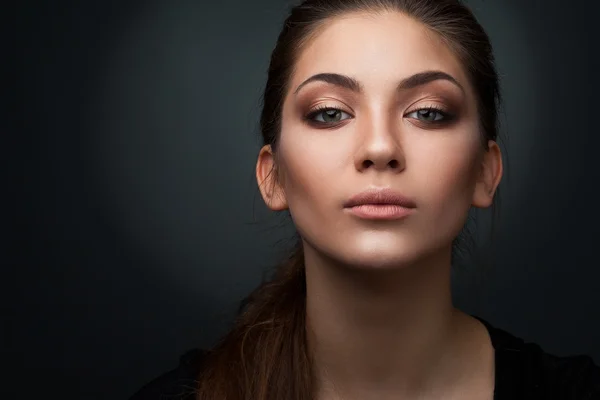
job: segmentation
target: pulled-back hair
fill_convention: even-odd
[[[302,243],[299,239],[288,259],[277,267],[272,277],[264,282],[247,297],[233,327],[206,356],[197,388],[199,400],[290,400],[313,399],[316,392],[315,378],[306,338],[306,286]],[[458,0],[307,0],[292,9],[283,27],[271,56],[260,121],[263,144],[270,145],[276,156],[280,136],[283,101],[287,94],[297,59],[312,38],[320,32],[332,18],[351,12],[400,12],[421,23],[439,36],[458,58],[475,92],[482,146],[486,149],[488,140],[498,140],[497,111],[500,101],[499,85],[489,38],[470,10]],[[273,173],[278,174],[276,161]]]

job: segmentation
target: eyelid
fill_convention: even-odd
[[[354,118],[353,114],[339,107],[325,105],[321,104],[311,109],[308,113],[303,116],[303,119],[308,123],[314,125],[319,125],[325,127],[334,127],[339,125],[350,119]],[[344,119],[335,123],[329,123],[315,120],[314,117],[319,114],[328,110],[335,110],[349,115],[351,118]]]
[[[416,107],[409,111],[404,114],[404,117],[408,117],[409,115],[419,111],[424,110],[433,111],[439,114],[443,117],[441,120],[433,121],[423,121],[418,118],[413,117],[409,119],[411,119],[419,121],[419,123],[423,123],[430,126],[441,125],[452,123],[456,120],[457,114],[449,109],[450,108],[443,107],[437,104],[433,104],[429,106],[422,106]]]
[[[404,115],[409,114],[422,109],[431,109],[438,110],[447,114],[451,114],[451,110],[450,107],[441,104],[437,102],[431,102],[423,104],[423,103],[413,106],[410,107],[408,111],[407,110]]]
[[[313,104],[309,109],[308,113],[314,112],[316,110],[332,109],[336,109],[354,115],[350,107],[342,103],[338,100],[328,99],[323,99],[323,100]]]
[[[337,110],[345,113],[349,115],[354,119],[355,114],[346,107],[342,107],[338,105],[328,105],[325,101],[310,108],[304,115],[304,119],[308,119],[312,116],[320,112],[328,110]]]

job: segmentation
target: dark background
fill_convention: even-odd
[[[40,1],[16,2],[14,31],[8,32],[17,52],[2,63],[14,67],[2,131],[2,158],[7,164],[3,205],[2,278],[2,362],[9,368],[2,391],[14,398],[124,399],[153,377],[177,365],[178,356],[189,348],[210,346],[227,329],[239,300],[260,281],[263,272],[284,253],[292,232],[286,221],[267,213],[255,185],[254,165],[260,144],[257,129],[259,103],[270,55],[290,1],[275,0],[169,1],[104,1]],[[501,185],[502,199],[493,246],[486,252],[478,251],[454,277],[456,305],[559,355],[587,353],[600,363],[600,278],[597,243],[600,221],[596,191],[599,180],[597,110],[592,104],[591,51],[593,44],[589,3],[584,1],[469,1],[493,41],[505,97],[502,125],[509,172]]]

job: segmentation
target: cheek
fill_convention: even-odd
[[[458,231],[462,228],[471,204],[476,181],[478,158],[477,141],[459,142],[429,149],[428,161],[421,159],[420,166],[423,172],[421,182],[429,182],[422,188],[424,192],[423,200],[428,209],[428,214],[435,226],[445,226],[452,232]]]
[[[432,163],[432,168],[435,169],[439,178],[436,186],[440,192],[440,196],[446,194],[444,197],[458,198],[471,197],[473,188],[475,183],[475,158],[470,156],[471,151],[458,152],[453,154],[442,154],[435,158],[435,162]]]
[[[281,160],[283,171],[283,185],[290,211],[295,221],[301,221],[326,218],[331,212],[331,207],[336,205],[332,196],[331,186],[343,166],[340,160],[341,152],[345,151],[334,144],[331,136],[322,135],[318,137],[312,134],[305,134],[292,130],[288,130],[282,133],[280,144]]]

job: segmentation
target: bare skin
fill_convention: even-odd
[[[478,321],[453,307],[450,287],[451,245],[465,223],[469,207],[489,207],[502,176],[502,162],[498,144],[489,140],[487,150],[482,147],[474,92],[458,59],[436,34],[401,13],[355,14],[330,20],[300,53],[283,107],[281,136],[277,155],[268,145],[261,149],[255,170],[264,200],[272,210],[289,210],[303,241],[306,261],[308,334],[319,386],[318,399],[345,399],[492,399],[494,387],[494,353],[486,328]],[[368,221],[349,214],[342,205],[349,197],[370,187],[391,188],[415,199],[415,212],[400,221]],[[361,85],[360,91],[317,80],[298,87],[308,78],[319,73],[333,73],[351,77]],[[413,87],[397,89],[399,82],[424,71],[442,71],[456,80],[438,79]],[[439,107],[425,118],[416,110]],[[275,165],[279,174],[269,174]],[[324,112],[320,107],[338,110]]]

